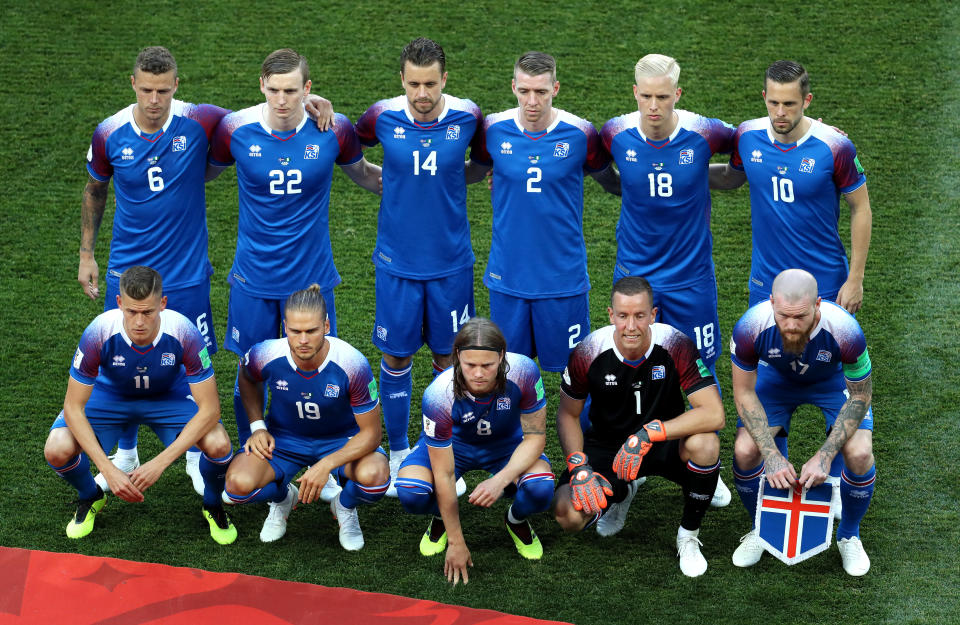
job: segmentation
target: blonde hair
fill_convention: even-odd
[[[674,88],[678,86],[678,82],[681,69],[674,58],[660,54],[648,54],[640,59],[635,66],[635,80],[638,84],[641,78],[666,76],[670,78]]]

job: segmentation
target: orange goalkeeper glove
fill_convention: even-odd
[[[666,440],[666,434],[662,421],[654,420],[644,425],[642,429],[628,438],[616,455],[612,466],[618,477],[629,482],[636,479],[643,459],[654,443]]]

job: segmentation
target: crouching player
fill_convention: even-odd
[[[557,423],[561,446],[567,457],[567,470],[560,477],[554,505],[554,516],[564,530],[573,533],[598,522],[598,532],[608,537],[622,528],[640,476],[660,475],[682,486],[684,503],[676,544],[681,572],[692,578],[707,570],[707,561],[700,552],[699,529],[716,488],[720,468],[718,431],[724,427],[724,411],[714,376],[704,364],[692,340],[671,325],[655,323],[657,312],[651,287],[644,278],[629,275],[615,282],[608,312],[611,325],[591,333],[573,350],[562,378]],[[588,395],[592,401],[589,410],[590,426],[584,434],[578,419]]]
[[[143,502],[144,492],[158,480],[166,468],[195,443],[202,451],[199,468],[204,483],[203,512],[214,541],[226,545],[236,540],[236,531],[223,509],[220,501],[226,468],[232,457],[231,442],[220,421],[220,406],[214,374],[204,338],[190,320],[179,313],[165,309],[161,275],[147,266],[132,266],[121,274],[116,308],[98,315],[83,333],[73,360],[63,409],[50,430],[43,453],[49,465],[78,491],[77,510],[65,531],[70,538],[83,538],[93,530],[95,518],[106,503],[106,495],[90,473],[90,459],[99,468],[111,492],[127,502]],[[163,451],[128,474],[115,467],[104,451],[113,448],[124,428],[141,424],[151,427],[166,447]]]
[[[474,317],[462,326],[453,343],[453,366],[437,376],[423,393],[423,430],[417,445],[402,464],[398,474],[397,489],[401,503],[409,513],[434,515],[420,543],[420,552],[427,557],[446,550],[444,574],[455,585],[461,578],[468,583],[468,566],[473,566],[460,524],[455,483],[466,471],[487,470],[491,476],[476,486],[468,498],[469,503],[488,508],[504,495],[514,497],[505,514],[506,528],[521,556],[528,559],[541,559],[543,547],[526,518],[549,507],[553,489],[553,474],[544,451],[546,403],[539,368],[530,358],[506,351],[506,342],[499,328],[489,319]]]
[[[325,336],[330,330],[324,297],[318,284],[290,295],[283,308],[286,338],[266,340],[253,346],[244,357],[239,380],[240,397],[253,432],[244,445],[244,454],[236,456],[226,475],[226,494],[234,503],[270,502],[270,511],[259,536],[264,543],[278,540],[286,533],[287,517],[298,501],[307,504],[317,500],[330,475],[344,488],[329,504],[339,524],[339,539],[343,548],[353,552],[365,546],[356,508],[361,503],[374,503],[383,497],[389,484],[389,466],[384,450],[378,446],[382,435],[378,394],[369,363],[359,351],[337,337]],[[270,410],[264,421],[264,384],[271,392]],[[303,467],[310,467],[298,480],[299,489],[290,482]]]

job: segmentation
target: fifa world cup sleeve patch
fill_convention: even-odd
[[[436,431],[436,423],[425,415],[423,417],[423,429],[425,434],[429,437],[434,438]]]
[[[536,393],[536,397],[537,401],[543,400],[544,396],[544,390],[542,378],[539,378],[535,386]]]
[[[368,386],[371,401],[377,400],[378,396],[377,386],[375,380],[371,380]]]
[[[210,368],[212,364],[209,356],[207,347],[205,347],[198,353],[200,360],[201,364],[203,368]]]
[[[867,349],[865,349],[855,363],[843,365],[844,376],[851,381],[858,381],[864,379],[870,374],[872,368]]]
[[[73,367],[78,370],[79,370],[81,364],[83,359],[83,354],[82,350],[78,346],[73,362]]]

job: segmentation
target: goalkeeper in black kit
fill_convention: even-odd
[[[719,439],[716,432],[724,427],[724,410],[715,379],[704,365],[692,340],[672,326],[655,322],[657,313],[650,284],[641,277],[629,276],[615,282],[608,312],[611,325],[591,333],[572,352],[562,378],[557,423],[561,446],[567,458],[567,470],[560,476],[553,503],[554,517],[565,531],[574,532],[595,525],[599,534],[609,537],[622,529],[640,477],[658,474],[682,486],[684,505],[677,537],[677,549],[681,571],[692,578],[705,573],[708,563],[700,551],[699,529],[719,479]],[[579,416],[589,396],[589,428],[581,430]]]

